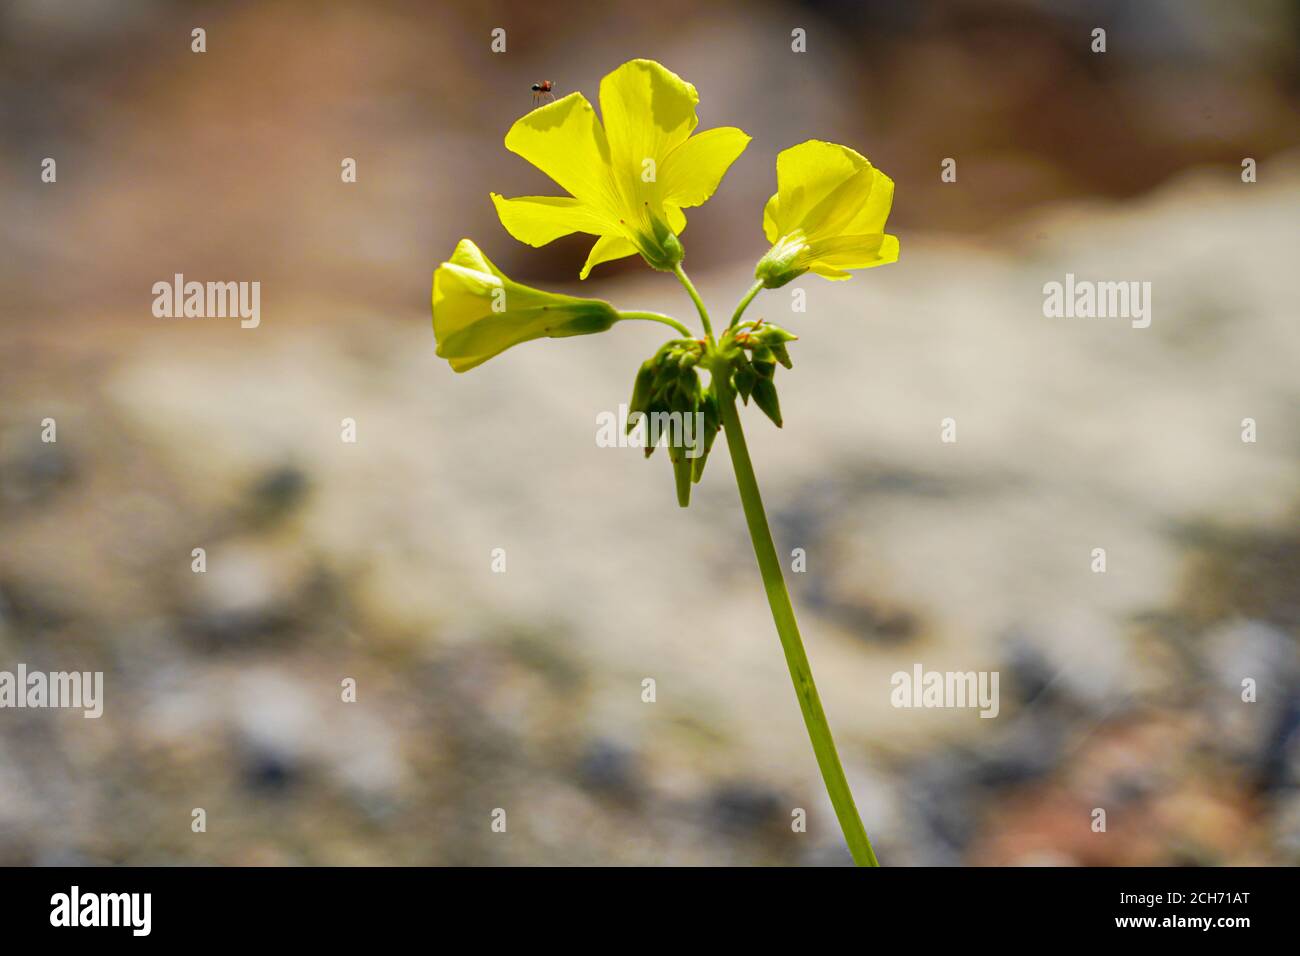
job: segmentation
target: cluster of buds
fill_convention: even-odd
[[[778,396],[774,382],[775,368],[778,363],[788,369],[793,367],[785,343],[795,340],[797,336],[760,318],[757,322],[746,322],[729,329],[719,344],[719,350],[733,371],[732,383],[736,391],[747,405],[752,396],[755,403],[779,428],[782,424]]]
[[[774,379],[776,364],[793,367],[785,344],[796,339],[792,333],[759,319],[729,328],[715,347],[703,339],[675,339],[664,343],[638,370],[628,410],[627,432],[631,434],[638,426],[646,426],[645,454],[648,458],[666,434],[668,454],[674,470],[678,503],[688,507],[691,485],[699,482],[722,421],[715,376],[726,373],[735,392],[747,403],[752,399],[779,428],[782,422]],[[712,380],[705,386],[698,371],[701,366],[711,372]]]
[[[707,344],[703,339],[675,339],[664,343],[652,358],[643,363],[636,376],[632,397],[629,403],[627,429],[630,434],[638,425],[645,423],[648,435],[644,452],[648,458],[659,443],[660,436],[666,434],[668,454],[673,467],[678,501],[682,507],[688,507],[691,485],[700,481],[707,458],[721,425],[718,403],[712,385],[703,386],[697,368],[706,354]]]

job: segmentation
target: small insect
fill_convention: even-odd
[[[544,101],[545,97],[549,96],[551,101],[555,101],[554,84],[552,80],[545,80],[538,83],[532,84],[531,89],[533,93],[533,100],[534,104]]]

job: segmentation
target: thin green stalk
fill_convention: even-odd
[[[721,416],[746,520],[771,610],[807,729],[826,787],[854,861],[858,866],[880,866],[859,816],[837,752],[799,632],[778,556],[770,531],[732,392],[724,374],[714,374],[713,380],[717,389]]]
[[[714,344],[714,339],[708,312],[701,298],[679,262],[674,268],[674,273],[686,290],[694,303],[700,316],[707,339],[710,344]]]
[[[730,366],[719,357],[711,370],[728,447],[749,532],[775,624],[812,746],[828,793],[854,862],[860,866],[880,866],[859,816],[829,728],[799,631],[761,498],[730,383]],[[710,346],[714,344],[709,317],[703,302],[679,264],[674,271],[699,310]],[[731,321],[733,327],[764,284],[756,281],[738,305]]]
[[[693,338],[693,334],[689,328],[683,324],[668,316],[659,313],[642,311],[619,311],[619,318],[625,320],[641,320],[658,322],[671,327],[681,333],[684,337]]]
[[[729,328],[735,327],[739,321],[743,313],[754,298],[764,288],[764,284],[762,280],[756,280],[739,303],[734,311],[733,316],[729,324]]]

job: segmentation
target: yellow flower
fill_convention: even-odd
[[[497,269],[471,240],[461,239],[449,261],[441,264],[434,273],[432,295],[433,324],[438,356],[448,359],[454,371],[465,372],[512,346],[541,337],[556,338],[607,331],[619,317],[619,313],[607,302],[544,292],[513,282]]]
[[[768,202],[764,212],[764,233],[773,246],[758,264],[756,275],[768,289],[779,287],[809,271],[829,279],[849,279],[849,270],[866,268],[897,261],[899,248],[897,237],[883,233],[892,203],[895,183],[855,151],[847,147],[813,139],[780,152],[777,161],[778,191]]]
[[[584,280],[596,264],[640,253],[652,267],[669,272],[682,260],[683,250],[677,238],[687,224],[682,209],[702,204],[714,193],[723,175],[748,144],[750,137],[736,127],[715,128],[696,135],[698,95],[694,87],[655,61],[639,59],[624,64],[602,79],[599,94],[603,126],[586,98],[576,92],[530,112],[515,123],[505,138],[505,146],[553,178],[570,196],[506,198],[491,194],[503,226],[519,241],[538,247],[576,231],[599,236],[579,276]]]

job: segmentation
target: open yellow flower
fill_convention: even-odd
[[[755,275],[769,288],[779,287],[809,271],[829,279],[842,280],[851,277],[848,270],[868,268],[898,260],[898,238],[883,233],[892,204],[895,183],[857,152],[847,147],[813,139],[780,152],[777,161],[778,192],[768,201],[764,213],[764,233],[773,246],[758,264]]]
[[[497,269],[471,240],[461,239],[449,261],[441,264],[434,273],[432,295],[433,324],[438,356],[448,359],[454,372],[465,372],[512,346],[541,337],[556,338],[607,331],[620,316],[608,302],[543,292],[512,281]]]
[[[655,61],[640,59],[626,62],[601,80],[599,97],[604,126],[585,97],[576,92],[526,114],[511,127],[504,145],[543,171],[571,195],[564,197],[525,197],[510,199],[491,194],[503,226],[519,241],[538,247],[576,231],[599,236],[580,274],[585,280],[594,265],[639,253],[653,268],[670,271],[682,260],[683,250],[677,238],[687,223],[682,209],[702,204],[716,191],[722,177],[751,139],[736,127],[715,128],[696,135],[698,95],[694,87]]]

